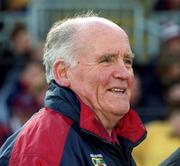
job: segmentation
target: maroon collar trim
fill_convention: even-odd
[[[146,130],[139,116],[138,115],[134,110],[130,109],[126,115],[122,118],[116,126],[115,128],[117,135],[129,140],[134,143],[138,142],[146,133]]]
[[[80,127],[104,139],[109,142],[119,144],[119,142],[117,138],[117,136],[120,136],[134,142],[138,141],[144,135],[146,130],[145,130],[144,126],[141,121],[136,112],[132,110],[129,110],[129,111],[119,122],[114,129],[115,129],[112,134],[112,137],[110,137],[105,129],[102,125],[96,118],[95,114],[88,106],[81,102],[80,121]]]

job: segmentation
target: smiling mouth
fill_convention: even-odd
[[[109,91],[116,94],[125,94],[126,90],[126,88],[112,88],[107,90]]]

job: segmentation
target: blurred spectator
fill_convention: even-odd
[[[145,141],[140,146],[135,149],[134,153],[135,159],[140,166],[143,165],[148,166],[157,165],[161,162],[180,146],[180,80],[177,82],[173,83],[168,87],[166,95],[166,100],[168,104],[167,115],[167,120],[163,121],[155,121],[148,124],[147,127],[148,135]]]
[[[160,28],[160,44],[161,42],[160,48],[161,46],[160,51],[164,52],[168,51],[169,52],[175,52],[180,51],[180,25],[175,23],[176,22],[168,21],[168,22],[162,23],[161,27]]]
[[[44,73],[42,65],[39,63],[34,61],[30,61],[26,66],[23,72],[22,72],[18,81],[14,86],[7,100],[8,106],[10,110],[11,119],[15,120],[16,118],[17,125],[18,125],[16,129],[20,127],[22,125],[31,117],[33,113],[40,109],[43,103],[43,99],[45,94],[46,86],[45,80],[44,77]]]
[[[10,35],[10,38],[8,42],[4,44],[4,45],[0,54],[0,78],[1,82],[0,83],[0,88],[8,77],[6,76],[11,77],[10,72],[11,71],[17,72],[23,69],[24,66],[28,60],[30,55],[31,47],[31,42],[30,37],[28,33],[28,31],[25,25],[21,23],[16,23]]]
[[[156,59],[156,73],[159,78],[161,83],[165,90],[169,83],[170,84],[180,78],[180,25],[170,22],[167,23],[162,26],[161,36],[160,34],[161,44],[160,53],[158,57]]]
[[[162,11],[167,10],[165,11],[169,10],[168,11],[176,10],[180,10],[180,0],[157,0],[155,4],[154,5],[154,10],[157,11]]]
[[[180,77],[180,50],[177,52],[169,52],[171,53],[166,52],[163,56],[160,56],[157,62],[157,73],[161,81],[162,85],[164,88],[165,90],[167,86],[173,82],[179,79]]]
[[[9,109],[9,114],[10,118],[8,124],[9,125],[0,125],[0,143],[4,143],[3,142],[9,135],[13,133],[21,127],[34,113],[40,109],[43,104],[43,101],[46,89],[46,85],[42,63],[40,63],[35,61],[31,61],[26,64],[25,68],[21,73],[18,80],[10,90],[9,95],[7,99],[7,105]]]
[[[164,92],[166,89],[167,84],[168,84],[173,81],[177,79],[176,78],[180,77],[180,26],[172,23],[162,26],[162,27],[160,35],[160,42],[161,42],[159,54],[152,59],[146,66],[141,66],[138,70],[139,75],[140,75],[142,91],[141,104],[141,110],[139,107],[137,110],[142,118],[143,122],[147,123],[153,120],[163,120],[165,116],[165,112],[164,111],[166,102],[164,98]]]

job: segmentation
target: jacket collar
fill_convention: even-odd
[[[135,143],[139,141],[146,133],[145,127],[137,114],[134,110],[130,109],[126,115],[121,119],[120,120],[118,124],[114,127],[117,136],[120,137],[122,137],[128,140],[133,143]],[[81,104],[80,123],[80,127],[87,130],[96,135],[97,135],[110,142],[112,142],[111,138],[110,138],[105,129],[100,122],[96,119],[95,114],[88,106],[82,103]]]
[[[67,88],[59,86],[55,81],[51,81],[48,87],[48,91],[46,92],[45,101],[45,107],[48,107],[58,112],[59,112],[65,116],[68,117],[73,120],[73,121],[78,123],[80,120],[80,103],[78,99],[73,91]]]
[[[73,91],[67,88],[61,87],[54,81],[52,81],[49,85],[48,91],[47,91],[45,99],[45,107],[48,107],[68,117],[74,121],[80,128],[89,132],[99,137],[104,139],[109,142],[112,142],[111,138],[108,135],[106,131],[100,122],[96,119],[95,114],[88,106],[83,103],[79,101],[77,97]],[[135,111],[131,110],[129,110],[129,111],[119,122],[114,129],[118,137],[121,137],[126,139],[133,143],[135,143],[139,141],[146,133],[146,131],[140,119]]]

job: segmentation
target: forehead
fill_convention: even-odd
[[[102,22],[94,21],[96,22],[91,22],[87,24],[82,26],[80,29],[81,30],[78,35],[78,39],[80,46],[81,44],[81,48],[80,50],[83,55],[85,54],[91,56],[91,57],[95,55],[112,54],[127,54],[131,53],[131,49],[129,43],[128,37],[124,30],[122,29],[117,25],[111,22]]]

